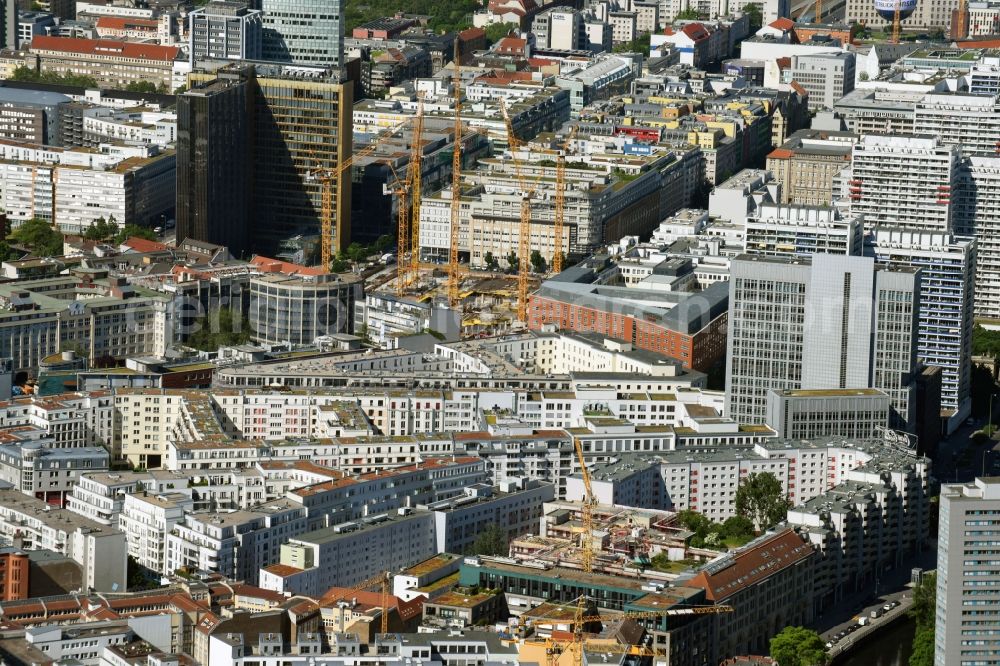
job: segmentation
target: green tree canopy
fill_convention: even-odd
[[[509,543],[507,534],[501,527],[492,522],[488,527],[481,532],[476,538],[470,549],[470,554],[478,555],[507,556],[509,553]]]
[[[63,235],[46,220],[38,218],[34,218],[23,223],[10,234],[10,239],[16,244],[24,246],[34,254],[40,256],[63,256]]]
[[[125,85],[125,91],[145,93],[156,93],[158,89],[157,85],[148,81],[133,81]]]
[[[204,351],[217,351],[220,347],[244,344],[250,340],[250,333],[245,323],[238,313],[229,308],[221,308],[200,319],[198,330],[190,336],[186,342],[188,346]]]
[[[495,256],[491,252],[487,251],[483,259],[487,270],[498,270],[499,267],[499,263]]]
[[[495,23],[489,25],[484,28],[486,39],[488,43],[492,44],[507,36],[511,30],[517,31],[519,29],[518,25],[511,23]]]
[[[779,666],[824,666],[828,660],[824,642],[817,632],[800,626],[788,626],[770,640],[770,656],[778,662]]]
[[[973,354],[979,356],[1000,357],[1000,331],[992,330],[987,329],[977,324],[973,330]]]
[[[533,270],[537,273],[541,273],[545,271],[546,267],[546,262],[539,250],[536,249],[531,251],[530,260]]]
[[[117,237],[120,231],[113,215],[107,221],[103,216],[94,220],[93,224],[84,231],[83,238],[88,240],[99,241],[112,240]]]
[[[156,241],[157,237],[154,231],[148,227],[141,226],[134,224],[126,224],[114,238],[115,244],[121,244],[130,238],[135,237],[147,240]]]
[[[765,472],[756,474],[751,474],[742,482],[737,490],[735,501],[735,508],[738,515],[751,521],[759,531],[763,531],[771,527],[785,518],[787,514],[788,502],[780,482],[772,473]]]
[[[751,31],[755,32],[761,28],[763,18],[759,6],[752,4],[746,4],[743,8],[743,12],[749,16],[750,26]]]
[[[916,629],[912,645],[913,649],[909,661],[909,666],[932,666],[934,662],[934,648],[936,613],[936,576],[933,572],[925,575],[914,591],[913,604],[908,614],[915,620]]]
[[[689,6],[681,11],[676,15],[675,20],[697,20],[701,18],[701,17],[697,9],[696,9]]]
[[[510,272],[514,272],[517,271],[519,267],[519,260],[515,252],[511,251],[507,258]]]

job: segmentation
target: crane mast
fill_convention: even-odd
[[[459,302],[459,284],[460,280],[459,263],[459,237],[461,190],[461,156],[462,142],[461,93],[460,42],[457,36],[454,43],[454,62],[453,85],[454,107],[454,146],[452,160],[452,170],[451,205],[448,284],[448,297],[450,305],[455,308]]]

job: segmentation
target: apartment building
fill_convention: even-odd
[[[543,503],[555,499],[554,485],[528,477],[494,486],[479,484],[466,488],[462,495],[426,504],[417,505],[416,509],[425,509],[433,513],[436,552],[468,552],[479,534],[492,526],[497,526],[506,532],[509,539],[537,531]]]
[[[953,190],[958,181],[960,149],[954,145],[948,145],[934,136],[900,136],[866,135],[854,146],[851,165],[851,175],[848,183],[851,212],[864,215],[866,224],[886,223],[910,228],[944,232],[950,230],[953,220],[952,206]]]
[[[14,225],[36,217],[49,221],[59,227],[63,232],[81,234],[100,217],[107,219],[113,216],[118,223],[148,226],[161,223],[164,215],[171,214],[174,208],[173,193],[176,171],[175,154],[170,150],[160,151],[156,146],[138,147],[105,147],[104,151],[96,155],[93,149],[77,149],[65,150],[7,142],[0,145],[0,204]]]
[[[68,74],[93,77],[100,86],[115,89],[124,89],[129,83],[149,83],[166,92],[171,92],[183,83],[180,79],[183,72],[177,69],[177,61],[180,51],[179,47],[124,41],[88,39],[39,35],[32,39],[31,52],[38,57],[40,71],[63,75]]]
[[[372,342],[385,349],[397,348],[402,337],[421,334],[429,329],[441,334],[446,340],[453,341],[460,338],[461,315],[457,310],[453,309],[443,300],[406,297],[385,292],[365,294],[364,301],[358,300],[355,305],[354,322],[354,330],[359,333],[363,331]]]
[[[1000,623],[994,610],[998,601],[996,588],[1000,583],[993,561],[997,556],[998,517],[1000,513],[1000,478],[984,477],[967,484],[947,484],[941,488],[937,570],[935,645],[935,665],[976,663],[991,664],[1000,663]]]
[[[769,256],[786,256],[790,255],[807,256],[817,253],[823,253],[862,256],[864,248],[864,219],[858,214],[844,214],[838,209],[826,206],[788,205],[762,203],[747,217],[745,231],[745,247],[747,253]]]
[[[176,525],[182,522],[186,513],[192,510],[193,502],[189,494],[182,493],[156,494],[150,495],[147,491],[125,495],[122,505],[122,510],[119,519],[119,529],[125,534],[128,553],[140,566],[157,576],[168,576],[175,572],[167,568],[166,555],[166,538]]]
[[[914,134],[938,137],[941,143],[959,147],[964,155],[995,155],[1000,136],[1000,108],[996,94],[982,93],[978,94],[964,93],[931,92],[916,101],[913,112]]]
[[[48,448],[44,441],[29,441],[16,444],[0,444],[0,481],[5,481],[24,494],[44,501],[51,506],[64,507],[68,496],[82,474],[107,470],[109,466],[109,453],[102,447]]]
[[[1000,157],[974,155],[962,161],[955,207],[955,232],[963,236],[974,236],[976,240],[975,266],[974,311],[977,319],[1000,320],[1000,225]]]
[[[913,424],[915,417],[911,376],[916,364],[920,270],[911,266],[883,267],[870,258],[816,254],[811,259],[742,255],[732,261],[731,266],[726,415],[741,423],[764,423],[767,418],[767,398],[770,390],[873,388],[884,391],[892,397],[894,424]]]
[[[396,512],[372,515],[353,521],[338,524],[291,538],[281,546],[280,563],[263,569],[259,575],[260,585],[265,589],[317,597],[333,586],[351,588],[359,583],[383,572],[399,570],[425,560],[437,553],[434,518],[431,512],[418,509],[400,508]]]
[[[971,344],[974,312],[973,303],[974,277],[977,250],[975,239],[955,236],[948,232],[919,231],[891,225],[880,225],[875,229],[873,250],[876,260],[891,267],[919,269],[921,298],[919,310],[918,358],[922,364],[941,367],[941,411],[950,432],[964,421],[970,411],[971,371]]]
[[[172,572],[180,569],[218,573],[232,579],[243,581],[251,585],[257,585],[259,569],[278,561],[282,544],[307,530],[306,510],[300,503],[287,499],[279,499],[250,509],[207,513],[188,513],[166,536],[165,570]]]
[[[126,565],[127,555],[124,536],[121,532],[63,509],[56,508],[42,500],[26,496],[16,489],[2,489],[0,493],[0,535],[6,540],[18,543],[20,548],[27,550],[46,549],[65,555],[81,566],[84,578],[84,587],[106,592],[124,590],[126,585]]]
[[[712,561],[700,569],[693,577],[679,580],[683,585],[704,590],[707,602],[754,610],[719,614],[711,625],[710,643],[714,663],[729,655],[760,654],[767,652],[770,639],[788,625],[807,625],[815,615],[812,603],[816,558],[813,548],[789,528],[765,534],[751,542]]]

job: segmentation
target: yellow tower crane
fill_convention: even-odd
[[[652,611],[628,612],[609,618],[584,615],[588,600],[584,595],[577,599],[574,618],[573,635],[569,641],[559,641],[551,638],[546,641],[546,653],[550,664],[556,663],[558,654],[568,651],[573,653],[572,663],[580,666],[584,666],[584,653],[588,651],[603,652],[613,652],[652,656],[654,652],[642,646],[619,644],[602,641],[598,643],[584,638],[583,626],[593,622],[604,622],[609,619],[653,619],[676,616],[693,616],[711,614],[721,614],[733,612],[733,607],[726,605],[696,605]]]
[[[566,140],[558,151],[556,167],[556,193],[554,223],[553,231],[554,237],[554,248],[552,262],[552,273],[557,274],[563,270],[563,235],[565,215],[565,186],[566,152],[576,133],[578,126],[573,126]]]
[[[310,155],[317,164],[316,168],[306,173],[306,179],[321,183],[321,266],[328,271],[333,258],[333,219],[334,215],[333,196],[333,185],[340,179],[343,172],[353,166],[356,160],[370,155],[376,151],[383,140],[394,134],[407,123],[404,121],[378,134],[370,144],[350,157],[335,168],[320,167],[315,151],[310,151]]]
[[[953,37],[956,41],[966,38],[969,33],[967,0],[959,0],[956,16],[956,25],[952,31]]]
[[[585,489],[585,495],[582,506],[583,532],[581,545],[582,553],[582,565],[584,572],[592,572],[594,555],[593,546],[593,508],[595,503],[590,476],[584,458],[581,439],[574,437],[574,446],[580,466]]]
[[[454,109],[454,144],[452,162],[452,176],[450,222],[448,293],[449,302],[452,307],[458,306],[459,300],[460,269],[459,264],[459,237],[461,190],[461,157],[462,141],[461,96],[460,41],[456,36],[454,43],[454,62],[453,83]]]
[[[411,254],[408,271],[405,275],[405,286],[409,285],[419,274],[420,262],[420,239],[419,235],[420,213],[422,194],[422,176],[421,172],[423,152],[422,134],[423,126],[423,96],[419,93],[417,111],[414,121],[412,140],[412,150],[410,163],[408,168],[411,204],[410,225]],[[401,265],[396,270],[404,270]]]
[[[900,44],[901,28],[901,4],[902,0],[896,0],[892,28],[892,36],[891,43],[896,44]]]
[[[814,23],[821,23],[823,0],[816,0],[815,3],[814,19]]]
[[[521,192],[520,220],[518,238],[518,294],[517,311],[518,319],[523,322],[527,322],[527,305],[529,280],[531,211],[530,202],[531,192],[528,188],[522,173],[519,160],[515,154],[520,144],[514,132],[512,122],[505,102],[501,99],[500,106],[505,122],[509,147],[515,167],[515,171]]]

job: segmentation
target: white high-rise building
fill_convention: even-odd
[[[908,228],[883,225],[875,228],[873,250],[877,260],[890,266],[919,268],[921,275],[918,344],[918,358],[925,365],[942,368],[941,406],[942,417],[949,419],[949,431],[956,427],[967,417],[970,410],[971,354],[973,319],[973,300],[976,251],[975,239],[955,236],[949,232],[914,231]]]
[[[245,3],[215,0],[190,12],[189,55],[192,63],[204,60],[255,60],[262,58],[262,11],[250,9]]]
[[[909,228],[942,231],[950,231],[952,222],[952,190],[957,181],[960,151],[958,147],[944,144],[938,138],[926,136],[901,136],[867,135],[853,148],[851,175],[848,185],[851,211],[865,215],[866,224],[884,223],[901,225]]]
[[[955,230],[958,234],[976,237],[976,251],[974,303],[975,316],[979,318],[1000,320],[1000,157],[986,156],[972,156],[963,160],[960,177],[960,186],[957,190],[955,209]]]
[[[916,305],[919,301],[919,271],[908,266],[891,269],[876,265],[872,258],[817,254],[810,259],[742,255],[731,262],[729,328],[727,354],[729,370],[726,387],[726,414],[742,423],[764,423],[767,417],[767,397],[770,390],[804,389],[878,388],[891,395],[895,422],[901,425],[914,421],[910,375],[916,363]]]
[[[1000,107],[996,94],[983,94],[936,92],[927,94],[916,102],[913,114],[915,135],[937,136],[941,143],[959,146],[964,154],[982,154],[995,155],[1000,141]],[[978,87],[986,88],[988,84],[980,73],[976,79]]]
[[[1000,477],[976,478],[973,483],[942,486],[940,500],[937,572],[935,644],[934,666],[995,666],[1000,664],[1000,570],[997,565],[1000,554]]]

